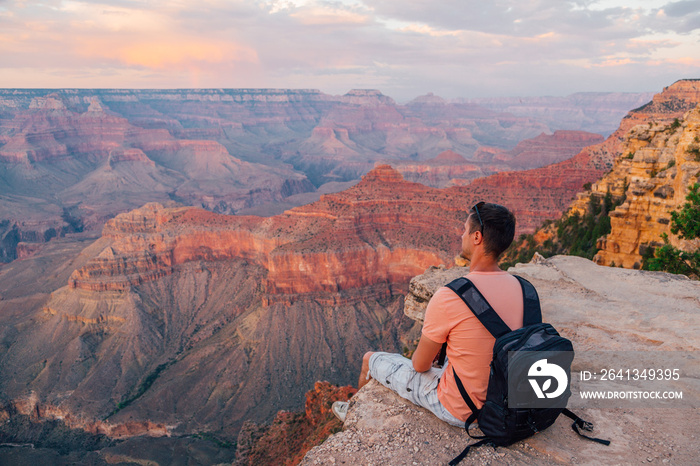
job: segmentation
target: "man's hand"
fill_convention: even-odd
[[[421,335],[418,345],[412,357],[413,368],[418,372],[424,372],[430,369],[435,358],[439,352],[442,346],[442,343],[437,343],[431,340],[424,335]]]

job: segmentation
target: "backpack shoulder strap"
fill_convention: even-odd
[[[523,293],[524,312],[523,319],[523,326],[537,324],[542,322],[542,316],[539,298],[536,290],[530,282],[523,278],[517,275],[513,275],[520,283]]]
[[[489,332],[496,338],[510,332],[511,330],[500,317],[470,280],[465,277],[461,277],[454,280],[446,285],[449,289],[453,290],[464,302]]]

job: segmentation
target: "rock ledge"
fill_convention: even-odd
[[[573,341],[577,352],[600,350],[660,351],[700,351],[700,339],[697,330],[700,325],[700,283],[670,274],[601,267],[583,258],[558,256],[549,259],[538,258],[537,263],[519,264],[509,270],[528,279],[537,287],[542,303],[544,319]],[[608,447],[581,439],[571,429],[569,419],[562,416],[546,432],[508,447],[476,449],[469,454],[469,464],[648,464],[693,464],[700,455],[699,433],[697,429],[698,407],[674,409],[648,408],[602,408],[591,405],[575,406],[569,406],[595,425],[594,436],[612,439],[612,444]],[[334,435],[308,453],[301,464],[390,464],[394,465],[447,464],[471,441],[464,430],[446,425],[427,411],[404,400],[373,380],[353,397],[343,431]],[[421,321],[420,302],[425,303],[440,284],[439,275],[447,282],[454,278],[454,269],[430,268],[424,276],[415,278],[410,288],[418,293],[409,297],[412,318]],[[681,388],[697,398],[698,387],[696,377]],[[584,359],[579,365],[593,363]]]

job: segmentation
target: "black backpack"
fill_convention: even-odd
[[[551,426],[561,413],[574,420],[572,427],[575,432],[585,438],[607,445],[610,441],[585,436],[578,428],[590,431],[594,428],[591,423],[584,421],[565,407],[571,393],[569,388],[570,368],[574,353],[572,344],[568,339],[561,337],[551,325],[542,322],[539,298],[534,286],[521,277],[515,276],[520,282],[523,292],[524,306],[523,327],[512,332],[471,281],[464,277],[459,278],[446,285],[460,297],[490,333],[496,338],[490,370],[486,401],[481,409],[477,409],[453,368],[454,377],[459,391],[472,413],[465,423],[465,429],[470,436],[479,441],[466,447],[463,452],[448,464],[456,465],[466,456],[471,448],[483,445],[506,446],[531,436]],[[549,365],[543,355],[557,355],[556,365],[563,369],[567,377],[567,384],[556,390],[562,392],[554,399],[537,399],[533,406],[532,396],[522,396],[526,392],[533,395],[536,382],[529,382],[527,370],[542,368],[535,365],[544,361],[544,365]],[[469,431],[470,424],[476,420],[484,435],[474,437]],[[511,397],[520,401],[513,407],[509,407],[509,365],[510,367],[510,390],[517,390]],[[439,363],[443,364],[446,347],[444,343]]]

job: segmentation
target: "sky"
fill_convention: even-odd
[[[310,88],[337,95],[353,89],[377,89],[401,102],[431,92],[442,97],[562,96],[577,92],[657,92],[681,78],[700,78],[700,0],[335,0],[205,0],[190,1],[94,0],[0,0],[0,88]]]

